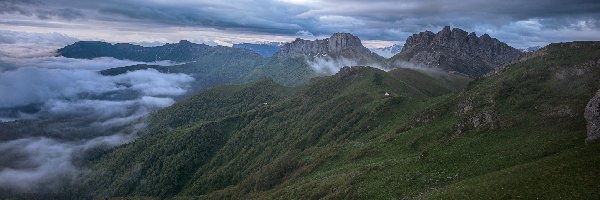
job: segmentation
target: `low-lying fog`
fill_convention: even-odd
[[[112,147],[135,139],[136,130],[144,126],[142,118],[155,110],[169,106],[175,102],[174,98],[185,93],[193,78],[184,74],[166,74],[153,70],[141,70],[114,76],[105,76],[98,74],[99,70],[136,64],[141,62],[103,58],[89,60],[58,57],[54,56],[54,50],[75,40],[63,35],[43,34],[17,35],[5,30],[0,38],[0,115],[0,180],[0,191],[40,191],[57,189],[62,183],[75,180],[82,169],[78,161],[87,150]],[[170,61],[151,64],[170,65]]]

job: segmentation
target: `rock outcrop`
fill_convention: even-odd
[[[322,57],[337,58],[345,58],[354,60],[360,65],[372,64],[384,61],[384,58],[372,52],[367,48],[363,46],[361,41],[358,37],[348,33],[334,33],[331,37],[324,39],[311,41],[298,38],[292,42],[284,45],[281,48],[273,57],[276,58],[281,58],[300,57],[304,56],[310,59]]]
[[[586,141],[591,141],[596,140],[600,138],[600,90],[598,90],[594,97],[592,97],[590,101],[588,103],[585,109],[584,116],[587,122],[587,136]]]
[[[436,68],[440,68],[447,71],[460,73],[475,77],[481,76],[492,70],[496,67],[510,63],[519,59],[522,54],[522,52],[486,34],[478,37],[474,32],[470,33],[457,28],[451,29],[447,26],[437,33],[427,31],[412,35],[407,40],[401,52],[390,59],[391,63],[397,65],[402,65],[407,63]]]

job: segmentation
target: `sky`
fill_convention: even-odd
[[[150,45],[177,41],[184,39],[199,43],[228,45],[232,43],[266,41],[290,41],[297,37],[308,39],[321,38],[336,32],[349,32],[360,37],[368,47],[380,47],[392,44],[401,44],[409,35],[426,30],[437,31],[448,25],[480,34],[487,33],[517,48],[544,45],[551,42],[600,39],[600,1],[596,0],[507,0],[497,1],[475,0],[368,0],[238,0],[226,1],[204,0],[127,0],[0,0],[0,30],[19,32],[56,33],[82,40],[102,40],[112,42],[133,42]]]

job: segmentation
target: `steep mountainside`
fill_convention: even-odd
[[[454,71],[475,77],[480,76],[490,71],[499,66],[508,64],[519,59],[522,53],[518,50],[500,41],[485,34],[479,37],[474,33],[469,33],[457,28],[451,29],[447,26],[437,34],[429,31],[419,33],[408,37],[401,52],[390,59],[389,62],[393,65],[401,66],[410,63],[435,68],[439,68],[448,71]]]
[[[316,79],[306,88],[294,91],[266,80],[251,85],[227,86],[208,90],[155,114],[145,136],[132,143],[118,148],[95,162],[85,177],[85,187],[79,192],[98,198],[121,196],[139,196],[211,199],[391,199],[421,198],[428,199],[502,199],[525,198],[596,199],[600,197],[600,167],[600,143],[585,144],[586,128],[583,112],[588,102],[600,87],[600,43],[577,42],[550,45],[544,49],[545,53],[508,66],[497,73],[470,83],[466,90],[457,94],[451,94],[451,84],[459,87],[464,80],[453,75],[430,74],[411,70],[386,72],[366,67],[344,68],[334,76]]]

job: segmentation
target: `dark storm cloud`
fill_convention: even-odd
[[[512,0],[495,1],[481,0],[465,0],[461,1],[441,0],[406,0],[402,1],[392,0],[372,0],[367,2],[362,0],[329,0],[325,3],[332,5],[338,5],[344,7],[353,7],[356,9],[331,9],[336,11],[326,13],[347,14],[353,16],[361,16],[370,18],[391,19],[396,19],[403,16],[428,16],[454,14],[469,16],[475,14],[505,16],[517,19],[526,19],[540,17],[558,17],[563,16],[597,14],[600,7],[600,2],[593,0],[574,0],[570,1],[554,0],[532,0],[528,1]],[[327,6],[316,10],[328,10]]]
[[[2,0],[0,3],[0,14],[19,14],[27,16],[35,16],[41,19],[49,19],[55,17],[68,20],[79,18],[83,17],[83,14],[74,8],[47,7],[46,8],[47,4],[41,1],[33,0]]]
[[[492,1],[480,0],[465,0],[461,1],[443,0],[373,0],[369,1],[357,0],[306,0],[258,0],[236,1],[144,1],[140,0],[122,1],[113,0],[99,1],[88,1],[66,0],[42,1],[29,0],[23,1],[5,0],[0,2],[0,13],[16,15],[33,16],[43,19],[54,19],[73,20],[82,19],[100,22],[119,22],[128,26],[124,31],[143,30],[147,27],[157,28],[164,27],[193,27],[212,28],[240,33],[254,33],[289,36],[295,35],[306,36],[324,36],[336,32],[351,32],[366,40],[385,40],[402,41],[411,34],[426,30],[436,31],[447,25],[477,32],[480,36],[484,32],[514,45],[530,45],[561,41],[599,39],[600,23],[600,0],[575,0],[571,1],[553,0],[533,0],[529,1],[513,0]],[[5,24],[20,23],[12,21],[0,22]],[[111,28],[122,31],[123,26]],[[22,21],[31,25],[31,21]]]
[[[49,19],[53,17],[53,16],[62,18],[63,19],[71,20],[83,17],[82,13],[74,9],[68,8],[64,9],[46,10],[37,10],[36,13],[38,13],[38,17],[42,19]]]
[[[244,29],[261,32],[278,33],[291,33],[301,29],[304,22],[293,18],[294,14],[298,14],[302,11],[278,5],[266,6],[262,7],[264,12],[255,9],[257,5],[234,4],[230,5],[218,3],[205,3],[198,5],[177,5],[145,4],[139,8],[139,5],[121,6],[102,6],[99,12],[103,14],[124,16],[130,19],[148,21],[170,25],[210,27],[221,29]],[[129,2],[129,4],[134,4],[138,2]]]
[[[4,0],[0,1],[0,14],[18,14],[25,15],[29,16],[33,14],[30,9],[27,9],[27,6],[32,6],[37,3],[32,0],[22,0],[24,1],[16,0]]]
[[[399,39],[398,34],[405,35],[429,29],[438,29],[446,25],[451,25],[471,30],[475,30],[486,27],[502,28],[518,21],[538,19],[545,29],[554,30],[564,28],[572,28],[571,25],[582,20],[589,20],[597,28],[599,22],[594,20],[600,17],[600,1],[588,0],[563,1],[555,0],[545,0],[523,1],[512,0],[496,1],[469,0],[461,1],[438,0],[426,1],[418,1],[414,0],[404,1],[376,0],[367,2],[355,0],[351,1],[331,0],[301,15],[308,17],[327,16],[340,16],[349,17],[358,21],[362,21],[365,25],[359,29],[367,39]],[[332,21],[331,24],[338,24],[338,21]]]
[[[33,15],[43,19],[55,18],[71,20],[81,18],[100,20],[129,22],[133,24],[138,23],[159,24],[165,26],[181,26],[204,27],[223,29],[245,30],[269,33],[292,34],[310,25],[310,20],[295,18],[298,14],[308,11],[308,7],[294,6],[278,2],[273,2],[264,0],[252,1],[225,2],[217,1],[143,1],[139,0],[125,1],[112,0],[102,1],[89,1],[61,0],[41,2],[31,1],[22,2],[10,0],[1,3],[5,9],[0,10],[0,12],[20,14],[29,16]]]

